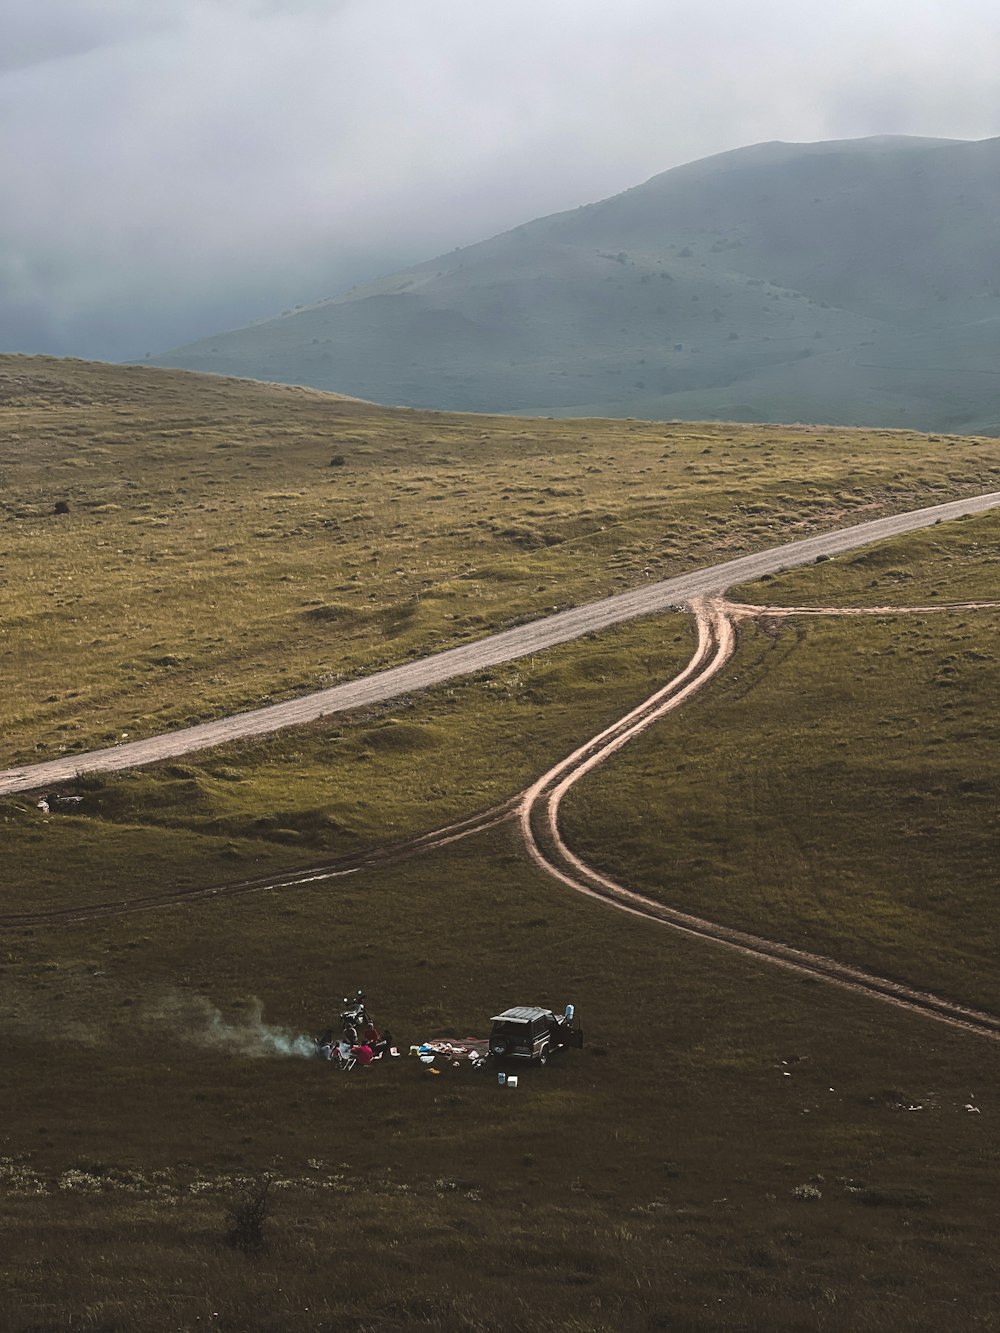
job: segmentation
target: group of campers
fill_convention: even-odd
[[[341,1015],[341,1030],[339,1034],[331,1027],[327,1028],[316,1039],[318,1057],[332,1062],[340,1068],[346,1070],[358,1065],[365,1066],[394,1052],[392,1035],[388,1028],[380,1033],[365,1009],[363,992],[358,992],[353,1003]]]

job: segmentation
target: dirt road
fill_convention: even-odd
[[[275,731],[417,691],[472,672],[522,657],[634,618],[685,604],[695,597],[719,594],[737,584],[940,522],[1000,506],[1000,491],[874,520],[746,556],[577,607],[413,662],[289,701],[138,741],[0,772],[0,795],[35,789],[70,780],[82,773],[120,770]]]
[[[305,888],[372,868],[388,866],[478,834],[513,819],[522,842],[535,865],[567,887],[612,908],[783,969],[875,999],[995,1041],[1000,1040],[1000,1018],[830,958],[685,913],[631,890],[587,865],[566,843],[559,826],[559,809],[564,796],[576,782],[707,684],[733,656],[738,622],[753,617],[830,614],[835,616],[907,614],[995,607],[997,603],[942,604],[934,607],[864,608],[754,607],[717,598],[691,600],[699,636],[693,657],[680,673],[638,706],[567,756],[523,791],[499,805],[445,827],[357,856],[282,874],[196,888],[177,889],[102,903],[83,903],[43,911],[0,915],[0,929],[67,926],[127,914],[141,913],[208,898]]]
[[[572,786],[636,736],[707,684],[730,659],[736,644],[736,623],[751,616],[824,614],[812,608],[777,608],[736,605],[717,598],[691,602],[699,627],[699,641],[691,661],[680,674],[631,713],[543,774],[522,796],[516,811],[522,840],[534,864],[567,887],[608,906],[767,963],[875,999],[996,1041],[1000,1040],[1000,1018],[836,960],[679,911],[628,888],[588,865],[568,847],[558,824],[561,801]],[[997,603],[945,604],[933,610],[947,611],[971,607],[995,607]],[[879,615],[923,613],[925,608],[879,608]],[[825,614],[863,616],[869,609],[837,608]]]

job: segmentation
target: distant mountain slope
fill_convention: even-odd
[[[804,145],[764,143],[676,168],[609,200],[536,221],[295,313],[196,343],[155,359],[157,364],[311,385],[390,403],[451,409],[552,414],[816,421],[1000,434],[1000,138],[976,142],[891,137]]]

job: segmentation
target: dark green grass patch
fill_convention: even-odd
[[[234,1328],[328,1327],[637,1330],[662,1327],[934,1327],[941,1307],[966,1328],[985,1318],[993,1295],[992,1244],[998,1216],[997,1063],[994,1047],[877,1004],[799,980],[579,899],[530,870],[503,830],[422,861],[346,881],[49,933],[7,936],[3,973],[5,1077],[0,1087],[0,1213],[9,1237],[4,1262],[9,1326],[63,1325],[71,1312],[94,1327],[176,1328],[210,1320]],[[319,1062],[246,1053],[220,1027],[252,1032],[259,999],[264,1021],[292,1035],[322,1026],[358,983],[405,1046],[431,1034],[483,1032],[490,1013],[513,1002],[577,1003],[589,1046],[501,1091],[494,1076],[448,1066],[436,1078],[410,1057],[341,1078]],[[262,1253],[250,1260],[225,1242],[242,1181],[264,1170],[275,1176]]]

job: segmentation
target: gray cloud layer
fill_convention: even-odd
[[[360,278],[462,244],[535,216],[614,193],[673,165],[740,145],[773,138],[804,140],[899,132],[975,139],[1000,133],[1000,10],[989,0],[703,0],[700,6],[652,0],[307,0],[90,0],[38,0],[4,16],[0,65],[0,145],[6,176],[0,211],[0,348],[116,358],[136,357],[327,294]]]

